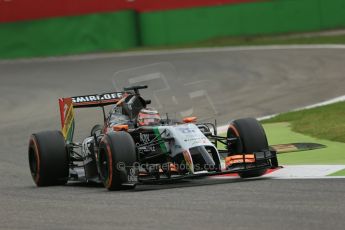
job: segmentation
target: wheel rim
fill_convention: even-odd
[[[105,182],[106,182],[109,176],[109,171],[107,155],[105,151],[106,150],[102,150],[100,153],[99,158],[100,172],[102,181]]]
[[[36,179],[38,171],[38,166],[36,154],[34,148],[30,147],[29,152],[29,163],[31,174],[34,179]]]
[[[235,126],[231,125],[230,125],[228,129],[227,136],[229,138],[238,138],[237,142],[229,143],[228,146],[230,154],[235,154],[244,152],[243,151],[243,149],[239,134],[239,133]]]

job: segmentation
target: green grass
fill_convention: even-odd
[[[291,125],[292,131],[299,133],[308,135],[316,138],[345,143],[345,102],[340,102],[333,104],[329,105],[311,109],[293,112],[285,113],[271,119],[261,122],[264,124],[282,122],[289,122]]]
[[[263,125],[268,139],[269,145],[284,144],[302,142],[312,142],[322,144],[327,146],[326,148],[306,151],[295,152],[279,154],[278,156],[279,164],[282,165],[345,165],[345,143],[338,142],[315,138],[304,134],[294,132],[291,128],[291,124],[287,122],[282,122],[280,123],[267,123]],[[345,176],[345,169],[330,175],[331,176]]]
[[[196,43],[193,45],[200,46],[232,46],[255,45],[281,45],[304,44],[345,44],[345,35],[327,36],[300,37],[284,37],[280,36],[262,36],[240,37],[230,37],[218,38],[209,40],[202,42]]]
[[[250,36],[234,36],[214,38],[208,40],[197,42],[190,43],[186,44],[173,45],[159,46],[145,46],[130,48],[125,51],[145,51],[164,50],[168,50],[188,48],[196,48],[219,47],[225,47],[248,46],[273,45],[295,45],[302,44],[300,45],[311,44],[345,44],[345,35],[310,35],[306,36],[303,34],[281,34],[277,35],[272,35],[260,36],[256,35]],[[106,51],[103,51],[108,53],[113,52],[125,52],[122,50],[110,50]],[[39,57],[45,57],[48,55],[42,55]],[[80,52],[80,54],[85,53],[89,53],[87,52]],[[19,57],[13,57],[14,59]]]
[[[345,102],[342,102],[316,108],[281,114],[274,118],[262,121],[268,139],[269,145],[310,142],[322,144],[327,146],[326,148],[313,150],[279,154],[278,158],[280,165],[345,165]],[[345,176],[345,170],[342,170],[329,176]]]
[[[315,150],[282,154],[278,156],[280,164],[286,165],[293,164],[345,164],[345,101],[333,104],[316,108],[298,111],[281,114],[276,117],[263,121],[262,122],[266,131],[270,145],[276,144],[298,142],[314,142],[326,145],[328,148]],[[330,175],[331,176],[345,176],[345,170],[340,171]]]
[[[344,169],[342,170],[341,170],[332,174],[328,175],[331,176],[345,176],[345,169]]]
[[[139,47],[129,50],[133,51],[142,50],[151,50],[170,49],[189,48],[212,47],[240,46],[246,46],[269,45],[280,45],[313,44],[345,44],[345,35],[322,35],[324,36],[316,35],[308,37],[296,34],[292,36],[288,35],[278,35],[256,36],[235,36],[215,38],[203,41],[186,44],[177,45],[161,46],[149,46]]]
[[[332,141],[315,138],[304,134],[297,133],[292,131],[289,123],[284,122],[282,123],[263,124],[268,138],[268,140],[270,145],[290,143],[299,142],[311,142],[323,144],[327,146],[327,148],[307,151],[279,154],[278,158],[280,164],[284,165],[288,165],[323,164],[345,164],[345,143],[336,142]]]

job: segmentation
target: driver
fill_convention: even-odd
[[[138,115],[137,118],[137,123],[139,127],[142,126],[152,126],[159,125],[161,122],[161,118],[159,114],[156,109],[150,108],[144,108],[140,110]]]

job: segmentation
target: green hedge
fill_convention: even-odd
[[[179,44],[204,40],[215,37],[228,36],[263,35],[291,32],[310,31],[340,27],[345,25],[345,0],[270,0],[272,1],[232,5],[212,7],[204,7],[198,8],[144,13],[140,15],[141,41],[143,45],[164,45]]]
[[[200,41],[214,37],[231,36],[261,35],[294,32],[315,31],[325,29],[345,27],[345,0],[267,0],[269,1],[240,4],[154,12],[147,12],[138,14],[133,11],[124,11],[113,13],[92,14],[88,15],[56,18],[23,22],[9,23],[0,23],[0,58],[32,57],[39,56],[49,56],[90,52],[98,52],[116,50],[124,50],[142,45],[146,46],[163,45],[172,45]]]
[[[138,45],[137,22],[137,15],[132,11],[121,11],[123,12],[97,14],[93,14],[82,16],[76,16],[21,22],[0,24],[0,58],[28,57],[39,56],[49,56],[90,52],[114,50],[122,50],[134,47]]]

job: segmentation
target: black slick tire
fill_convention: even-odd
[[[37,186],[47,186],[62,185],[66,184],[68,179],[69,173],[69,160],[67,152],[64,138],[60,131],[45,131],[31,135],[29,142],[28,154],[30,170],[32,177],[34,181]]]
[[[242,118],[244,119],[239,119],[232,121],[228,129],[227,134],[227,138],[238,138],[238,140],[230,146],[230,154],[245,154],[267,150],[269,149],[266,135],[264,130],[261,124],[254,118]],[[256,170],[251,170],[244,172],[239,173],[240,178],[245,178],[258,177],[264,175],[268,169],[254,169]]]
[[[118,132],[114,132],[106,134],[102,139],[99,146],[98,158],[99,166],[100,176],[105,188],[109,190],[118,190],[134,188],[134,186],[129,187],[124,185],[128,182],[128,167],[132,167],[136,161],[136,147],[133,138],[127,132],[122,131]]]

